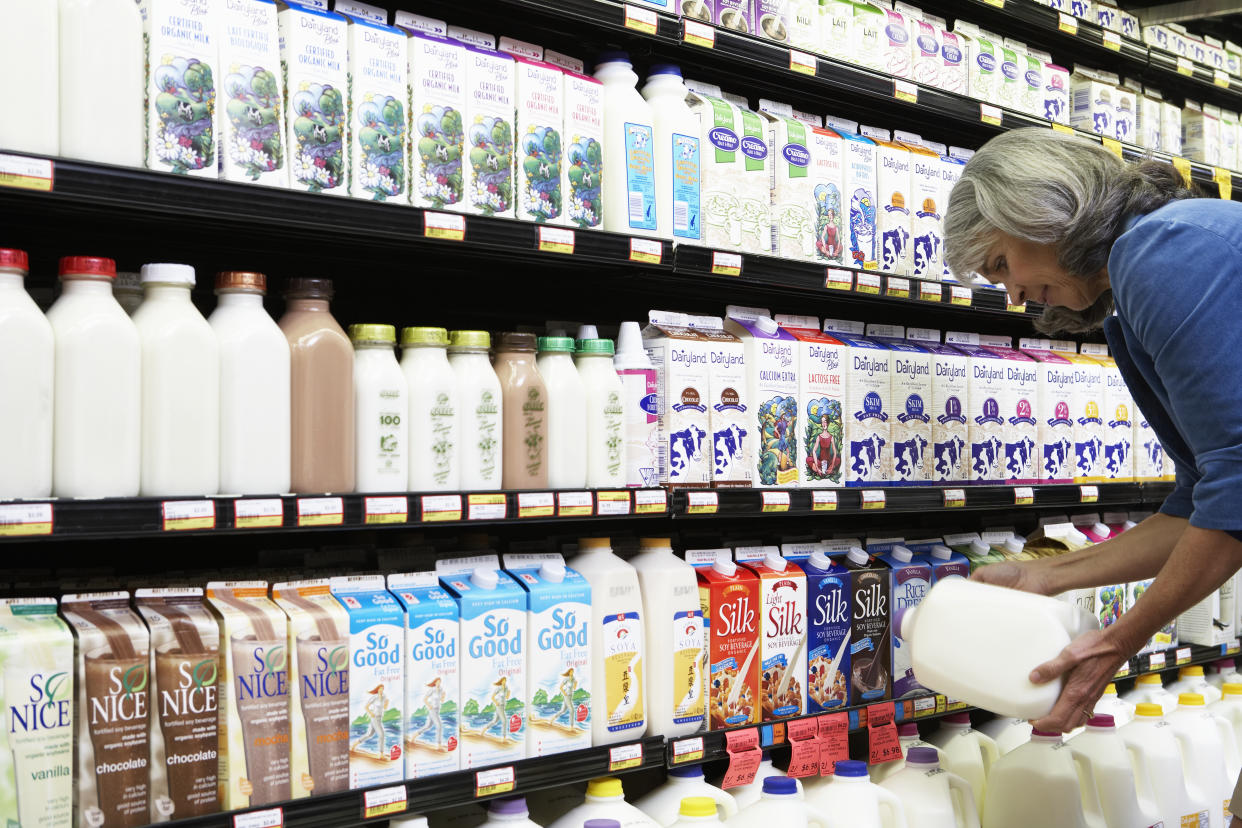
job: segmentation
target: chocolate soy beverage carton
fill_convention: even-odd
[[[727,307],[726,330],[734,334],[742,341],[745,350],[746,394],[751,406],[750,428],[754,429],[754,475],[751,482],[758,487],[794,487],[798,485],[802,454],[799,440],[798,367],[798,344],[792,335],[782,329],[764,308],[732,306]]]
[[[849,705],[855,706],[891,698],[892,660],[890,602],[890,573],[885,565],[858,546],[850,546],[842,562],[849,575],[849,597],[851,609],[849,696]]]
[[[940,330],[917,328],[907,328],[906,339],[931,353],[931,394],[928,411],[931,429],[931,447],[932,481],[936,483],[966,482],[969,478],[968,433],[967,426],[969,357],[951,346],[940,343]]]
[[[746,379],[747,358],[743,341],[725,330],[721,317],[691,316],[689,322],[699,336],[708,364],[707,411],[711,444],[712,486],[718,488],[750,486],[754,475],[755,446],[758,439],[751,415],[754,409]]]
[[[1039,375],[1038,366],[1032,358],[1012,348],[1012,338],[1004,336],[980,335],[980,344],[1005,359],[1006,385],[1002,399],[1001,415],[1004,422],[1003,441],[1005,481],[1018,484],[1031,484],[1039,482],[1038,428],[1035,414],[1038,404]]]
[[[150,820],[158,822],[219,812],[218,790],[220,656],[218,624],[205,605],[201,588],[137,589],[134,604],[147,625],[150,637],[149,692],[151,761],[149,778],[151,805]]]
[[[851,623],[851,602],[848,595],[849,575],[844,566],[829,556],[825,544],[782,544],[781,551],[784,556],[798,565],[806,576],[807,590],[806,669],[807,705],[806,712],[813,714],[841,709],[848,703],[850,664],[849,644]]]
[[[642,331],[644,347],[656,369],[659,447],[657,453],[658,476],[661,483],[668,486],[707,487],[711,479],[711,445],[707,439],[710,426],[707,406],[709,381],[708,354],[698,333],[691,327],[688,315],[664,311],[650,311],[650,324]]]
[[[783,557],[776,545],[735,549],[736,560],[759,577],[760,637],[760,714],[762,722],[802,715],[806,710],[807,642],[807,578],[799,566]]]
[[[797,434],[803,458],[801,486],[818,488],[843,486],[846,470],[845,440],[848,427],[843,418],[846,389],[846,364],[849,358],[848,347],[838,339],[820,331],[818,317],[778,315],[774,318],[798,343],[798,400],[799,414],[805,424]]]
[[[698,580],[700,603],[703,613],[705,637],[705,654],[709,688],[708,729],[717,730],[760,722],[759,649],[759,579],[754,573],[734,562],[728,549],[701,549],[686,551],[686,561],[694,566]]]
[[[906,341],[904,326],[871,324],[866,327],[868,336],[892,350],[891,399],[895,413],[890,421],[891,435],[891,455],[890,479],[894,485],[927,485],[933,480],[931,412],[932,388],[932,356],[926,349]]]
[[[1052,340],[1050,349],[1072,363],[1071,374],[1073,378],[1071,417],[1074,423],[1075,468],[1074,481],[1078,483],[1102,482],[1106,479],[1104,459],[1104,420],[1102,414],[1104,402],[1104,368],[1092,357],[1077,353],[1077,343],[1065,340]]]
[[[1005,481],[1004,446],[1005,427],[1001,406],[1007,390],[1005,362],[1001,356],[979,345],[979,336],[975,332],[946,332],[946,342],[959,350],[970,359],[967,420],[970,466],[970,482],[976,484],[997,484]]]
[[[1019,341],[1020,350],[1036,361],[1037,391],[1034,416],[1037,421],[1036,449],[1038,460],[1037,475],[1040,483],[1072,483],[1074,475],[1074,425],[1070,415],[1073,404],[1073,379],[1070,362],[1059,354],[1052,352],[1050,339],[1024,338]]]
[[[823,329],[848,347],[848,360],[845,364],[845,389],[843,421],[847,487],[876,486],[890,479],[892,390],[892,351],[885,346],[863,336],[864,324],[851,320],[824,319]]]
[[[145,625],[129,606],[129,592],[120,591],[65,595],[61,601],[61,613],[75,636],[77,707],[76,792],[74,825],[141,826],[150,823],[149,736],[150,636]]]

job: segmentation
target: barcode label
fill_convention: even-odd
[[[628,204],[629,222],[631,226],[641,226],[646,220],[645,214],[643,193],[639,191],[630,191],[628,194]]]
[[[673,212],[673,223],[675,231],[687,231],[689,228],[689,207],[688,202],[682,201],[675,201]]]

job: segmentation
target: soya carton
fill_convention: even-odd
[[[540,223],[560,223],[563,209],[562,168],[565,162],[564,143],[564,76],[560,69],[547,63],[515,54],[516,86],[516,117],[514,130],[520,144],[516,147],[515,186],[517,193],[517,218]]]
[[[918,682],[913,671],[910,648],[900,635],[900,622],[903,612],[920,604],[929,589],[933,577],[931,564],[925,559],[914,555],[911,549],[902,544],[894,544],[889,551],[877,556],[890,567],[890,613],[892,637],[892,652],[893,698],[899,698],[919,694],[926,689]]]
[[[291,779],[294,798],[347,790],[350,786],[350,704],[351,682],[349,615],[332,596],[327,578],[274,584],[271,597],[288,617],[289,667],[290,681]]]
[[[286,100],[286,150],[290,173],[289,187],[297,191],[347,195],[347,118],[348,62],[347,25],[345,17],[295,2],[280,2],[278,15],[281,63]]]
[[[410,97],[407,156],[409,160],[409,202],[416,207],[457,210],[463,209],[464,112],[466,99],[466,48],[458,42],[417,30],[410,30],[407,47]]]
[[[849,641],[850,637],[851,603],[848,593],[849,574],[843,565],[832,560],[820,544],[813,549],[795,554],[786,544],[782,548],[786,558],[797,563],[806,577],[807,626],[806,631],[806,658],[807,712],[813,714],[841,709],[847,704],[850,669]]]
[[[749,425],[755,432],[754,444],[755,472],[751,482],[757,487],[797,487],[800,465],[798,383],[798,346],[794,337],[780,328],[765,309],[727,306],[725,329],[742,340],[745,352],[746,395],[750,403]]]
[[[968,388],[967,428],[970,451],[970,482],[978,484],[995,484],[1005,481],[1004,446],[1005,428],[1002,407],[1007,390],[1005,360],[997,354],[979,346],[978,333],[947,332],[945,341],[971,358]]]
[[[1074,447],[1074,426],[1071,416],[1073,403],[1073,377],[1071,363],[1062,356],[1050,351],[1050,340],[1022,338],[1019,343],[1021,350],[1036,361],[1037,391],[1034,415],[1037,422],[1036,440],[1039,466],[1037,474],[1041,483],[1073,483],[1075,458]]]
[[[928,410],[931,422],[932,481],[937,483],[964,482],[969,480],[968,432],[966,414],[969,409],[969,357],[956,349],[940,342],[940,331],[933,329],[907,328],[906,335],[908,340],[931,353],[931,393]]]
[[[842,421],[844,425],[843,436],[847,468],[846,485],[851,487],[874,486],[890,479],[891,433],[890,414],[893,409],[892,396],[892,350],[862,336],[864,326],[859,322],[825,319],[822,329],[849,347],[845,369],[845,394]]]
[[[220,657],[218,625],[203,602],[202,588],[184,589],[138,589],[135,594],[135,606],[147,625],[150,636],[149,687],[151,764],[149,777],[151,804],[150,820],[158,822],[219,812],[218,787]]]
[[[560,553],[505,554],[504,569],[527,592],[527,639],[530,644],[526,691],[528,719],[527,755],[533,757],[586,748],[591,744],[592,724],[590,720],[593,637],[591,631],[591,588],[585,577],[566,566]]]
[[[818,262],[829,264],[843,264],[846,260],[843,200],[844,174],[844,141],[841,135],[831,129],[812,126],[811,137],[812,177],[814,181],[815,239],[815,257]]]
[[[471,45],[466,45],[466,107],[464,115],[464,130],[466,151],[463,161],[465,211],[472,214],[511,217],[515,216],[513,175],[515,143],[513,122],[515,117],[515,61],[510,55]]]
[[[348,612],[349,652],[349,714],[348,737],[349,788],[354,789],[400,781],[404,778],[403,746],[404,742],[404,701],[405,697],[403,644],[406,623],[401,605],[385,588],[383,575],[335,577],[331,579],[331,594]]]
[[[499,559],[492,554],[478,556],[437,561],[436,571],[442,586],[457,602],[461,621],[462,656],[460,660],[462,709],[459,725],[461,735],[462,769],[514,761],[526,757],[527,727],[527,598],[523,588],[499,568]]]
[[[387,582],[389,590],[404,607],[406,618],[405,641],[405,777],[415,779],[458,770],[460,766],[459,723],[461,718],[460,663],[461,652],[459,612],[456,603],[442,587],[432,571],[389,575]]]
[[[1104,421],[1101,414],[1104,401],[1103,367],[1093,358],[1076,353],[1076,345],[1071,341],[1053,340],[1051,350],[1071,363],[1073,403],[1071,409],[1071,418],[1074,424],[1075,465],[1074,476],[1075,482],[1082,483],[1100,482],[1105,479],[1104,467]]]
[[[56,600],[52,598],[0,599],[0,698],[3,704],[5,727],[0,728],[0,817],[6,825],[69,826],[74,823],[74,731],[75,669],[73,637],[66,623],[58,617]],[[146,815],[135,815],[137,825],[146,821]]]
[[[739,178],[740,204],[741,247],[744,252],[768,254],[772,252],[771,214],[771,192],[774,160],[768,150],[767,129],[760,115],[742,105],[737,105],[740,129],[738,134],[740,171]]]
[[[874,142],[859,135],[843,133],[845,156],[844,170],[843,209],[848,198],[848,236],[849,264],[860,269],[874,270],[878,267],[876,150]]]
[[[709,729],[717,730],[760,722],[759,659],[759,579],[754,573],[732,562],[727,549],[714,550],[687,550],[685,558],[696,570],[705,631],[707,668],[710,690]]]
[[[713,21],[718,26],[738,32],[749,33],[754,33],[753,18],[753,10],[751,0],[715,0],[715,17]]]
[[[562,108],[564,119],[563,139],[565,148],[562,189],[566,201],[561,217],[561,223],[581,229],[600,229],[602,219],[602,210],[600,184],[602,171],[603,101],[603,87],[600,82],[579,72],[565,70],[563,74],[564,98]]]
[[[250,181],[276,187],[288,187],[289,180],[284,127],[286,112],[281,75],[281,60],[276,3],[271,0],[239,0],[220,5],[219,69],[223,82],[219,119],[220,135],[219,143],[222,178],[232,181]]]
[[[851,614],[849,693],[849,702],[851,706],[881,701],[891,697],[891,661],[890,574],[888,568],[861,548],[851,546],[842,563],[848,573]]]
[[[701,348],[702,341],[685,314],[652,310],[649,315],[650,324],[643,330],[644,347],[656,369],[659,446],[657,457],[660,481],[663,485],[706,487],[711,479],[711,446],[707,439],[710,426],[705,400],[709,399],[709,371],[706,351]]]
[[[385,24],[387,13],[360,3],[338,1],[334,9],[346,17],[348,23],[349,89],[347,132],[349,147],[350,196],[376,201],[394,200],[402,204],[408,200],[407,184],[409,167],[406,157],[408,119],[406,108],[409,102],[407,35],[403,30]]]
[[[815,179],[813,173],[811,141],[814,128],[794,118],[790,105],[761,99],[760,110],[766,122],[770,155],[773,160],[773,175],[771,192],[772,254],[785,258],[809,260],[815,259],[816,221]]]
[[[724,330],[721,317],[693,317],[690,322],[699,336],[701,349],[706,353],[708,366],[707,405],[713,487],[746,487],[751,485],[756,441],[758,437],[751,416],[754,410],[746,380],[747,355],[742,341]]]
[[[775,321],[798,341],[798,411],[805,424],[797,435],[803,459],[801,486],[822,488],[843,486],[846,469],[846,457],[844,451],[846,426],[842,419],[846,392],[845,365],[849,358],[848,347],[839,340],[819,330],[819,320],[815,317],[778,315]]]
[[[1001,401],[1001,416],[1004,421],[1003,432],[1005,481],[1013,483],[1031,484],[1040,482],[1037,420],[1035,415],[1038,408],[1039,378],[1038,366],[1032,358],[1021,352],[1012,349],[1012,341],[1010,337],[980,335],[980,344],[1006,360],[1004,392]]]
[[[149,775],[150,747],[148,735],[150,694],[149,631],[129,605],[129,592],[120,591],[63,596],[60,609],[75,638],[77,734],[76,763],[75,825],[144,825],[149,819]]]
[[[1133,451],[1133,429],[1134,403],[1115,360],[1107,354],[1107,345],[1083,343],[1082,348],[1083,353],[1094,358],[1102,367],[1104,391],[1101,409],[1103,449],[1103,473],[1106,480],[1120,482],[1135,480],[1135,469]]]
[[[905,341],[905,329],[900,326],[871,324],[867,326],[868,337],[892,349],[891,403],[894,413],[890,422],[891,454],[890,479],[894,485],[926,485],[933,481],[933,451],[931,422],[933,381],[931,352],[918,345]]]
[[[907,145],[910,155],[910,180],[909,201],[912,212],[910,219],[912,241],[910,247],[910,275],[919,278],[939,280],[943,265],[943,228],[941,203],[942,191],[939,156],[934,152],[921,146]]]
[[[737,560],[759,577],[760,637],[760,720],[767,721],[799,716],[806,712],[807,640],[807,579],[799,566],[781,556],[778,547],[753,547],[745,554],[740,547],[736,552]]]
[[[888,141],[876,141],[877,193],[877,231],[880,237],[879,270],[902,276],[912,276],[911,250],[912,220],[912,181],[911,164],[913,156],[906,146]]]

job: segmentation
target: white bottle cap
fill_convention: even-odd
[[[930,554],[934,557],[941,560],[947,560],[951,558],[953,551],[945,545],[937,544],[931,548]]]
[[[734,576],[737,571],[737,565],[732,560],[720,554],[716,559],[712,566],[713,570],[720,574],[730,577]]]
[[[616,343],[616,357],[629,356],[641,352],[645,353],[642,343],[641,330],[638,321],[627,321],[621,323]]]
[[[788,561],[775,550],[769,550],[766,554],[764,560],[764,565],[769,568],[778,571],[784,571],[788,565]]]
[[[576,339],[580,340],[589,339],[598,339],[599,337],[596,326],[591,324],[584,324],[579,327]]]
[[[758,316],[755,321],[756,327],[762,332],[767,335],[774,335],[780,328],[773,318],[766,316]]]
[[[1025,547],[1026,539],[1020,536],[1014,536],[1004,540],[1004,548],[1009,552],[1015,554],[1021,553]]]
[[[820,569],[828,569],[832,564],[831,558],[821,550],[816,550],[809,556],[808,561],[811,566]]]
[[[543,562],[540,568],[540,577],[545,580],[554,583],[559,583],[564,580],[566,572],[566,567],[562,562],[558,561],[549,560]]]
[[[471,575],[471,583],[478,588],[486,590],[493,590],[497,588],[499,581],[499,574],[493,569],[485,567],[479,567],[474,569]]]
[[[866,565],[869,560],[869,556],[867,552],[860,547],[854,546],[849,549],[847,555],[848,560],[859,565]]]
[[[1122,525],[1122,531],[1128,531],[1132,529],[1138,525],[1137,523],[1131,520],[1126,520]]]
[[[1092,528],[1092,532],[1100,536],[1107,537],[1111,535],[1111,531],[1107,525],[1106,525],[1097,521]]]
[[[912,561],[913,555],[912,551],[908,548],[900,545],[895,545],[892,549],[891,554],[894,559],[902,563],[908,563]]]
[[[195,271],[193,267],[188,265],[165,263],[144,264],[141,269],[141,279],[143,284],[154,283],[160,283],[183,284],[193,286],[195,282]]]
[[[973,552],[979,555],[983,555],[988,553],[990,549],[989,545],[980,539],[976,538],[971,540],[970,545],[972,552]]]

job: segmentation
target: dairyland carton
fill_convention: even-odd
[[[406,107],[409,103],[407,42],[409,38],[403,30],[385,25],[386,13],[371,17],[347,12],[349,55],[349,104],[347,120],[347,133],[350,150],[350,196],[376,201],[408,201],[406,153],[408,121]],[[344,11],[346,4],[337,2],[338,10]]]
[[[736,336],[723,330],[724,322],[720,317],[692,317],[691,322],[698,334],[708,361],[707,412],[711,442],[712,485],[717,488],[750,486],[752,480],[756,435],[752,414],[754,409],[746,382],[746,357],[744,345]]]
[[[843,207],[844,167],[844,139],[836,132],[827,128],[813,127],[811,131],[812,174],[814,182],[815,238],[815,248],[816,260],[822,263],[839,265],[848,260],[844,242],[844,211]]]
[[[284,120],[286,112],[281,79],[279,35],[276,4],[270,0],[239,0],[220,6],[219,68],[223,79],[223,101],[219,103],[220,153],[222,178],[233,181],[251,181],[270,186],[287,187],[289,182],[285,148]]]
[[[1044,81],[1042,113],[1045,118],[1054,123],[1064,124],[1068,125],[1070,121],[1069,71],[1063,67],[1049,62],[1044,65]]]
[[[978,484],[997,484],[1005,481],[1004,447],[1005,427],[1001,408],[1007,389],[1005,362],[1000,355],[979,346],[977,333],[947,332],[946,343],[954,346],[970,357],[971,363],[969,381],[967,419],[971,466],[970,482]]]
[[[938,221],[942,227],[944,216],[953,188],[960,179],[969,156],[972,152],[951,146],[948,154],[941,153],[939,168],[941,190],[935,213],[927,218],[930,227],[935,227]],[[950,271],[941,250],[940,279],[945,280],[953,280],[953,275]],[[932,278],[934,278],[934,268]]]
[[[1071,416],[1073,401],[1073,379],[1071,363],[1062,356],[1051,351],[1049,339],[1020,339],[1020,349],[1037,362],[1037,395],[1034,415],[1037,421],[1037,449],[1039,460],[1038,476],[1041,483],[1072,483],[1074,475],[1074,428]]]
[[[800,465],[797,343],[793,336],[780,328],[766,309],[728,306],[725,329],[739,338],[745,347],[746,395],[751,407],[750,426],[755,432],[754,446],[755,472],[751,482],[758,487],[794,487],[798,486]]]
[[[1162,101],[1160,115],[1160,143],[1161,151],[1175,155],[1182,155],[1182,108],[1168,101]]]
[[[843,133],[845,151],[843,199],[848,198],[848,238],[850,259],[847,263],[861,269],[873,270],[878,267],[876,150],[874,142],[860,135]]]
[[[718,730],[760,722],[759,689],[760,612],[759,579],[752,571],[738,565],[732,560],[728,549],[686,550],[685,560],[695,568],[699,586],[699,597],[704,620],[706,665],[709,678],[709,729]]]
[[[1051,350],[1072,363],[1073,389],[1073,403],[1071,414],[1074,424],[1075,464],[1074,478],[1077,483],[1101,482],[1106,479],[1104,459],[1104,420],[1101,412],[1104,404],[1103,367],[1093,358],[1076,353],[1074,342],[1053,341]]]
[[[1115,132],[1114,121],[1116,114],[1116,88],[1094,70],[1075,66],[1070,78],[1070,90],[1072,105],[1070,120],[1070,125],[1077,129],[1113,138]]]
[[[764,551],[744,557],[741,549],[737,549],[737,559],[759,577],[760,636],[760,709],[762,722],[802,715],[806,711],[807,639],[807,579],[799,566],[781,556],[776,546],[753,548]]]
[[[904,145],[886,141],[876,141],[877,193],[877,230],[880,236],[879,270],[905,277],[912,275],[911,251],[912,217],[911,211],[912,183],[911,163],[914,156]]]
[[[928,410],[931,421],[932,480],[937,483],[968,482],[969,476],[968,431],[967,427],[969,358],[960,351],[940,342],[940,331],[933,329],[908,328],[906,332],[907,340],[931,352],[931,371],[932,377],[931,396]]]
[[[1037,411],[1038,405],[1039,373],[1038,366],[1032,358],[1011,348],[1012,341],[1010,337],[980,335],[980,344],[1002,357],[1008,363],[1005,367],[1006,385],[1001,404],[1001,413],[1003,421],[1004,467],[1007,482],[1022,484],[1040,483],[1039,464]]]
[[[822,329],[849,347],[848,360],[845,364],[844,431],[843,437],[847,467],[846,485],[852,487],[881,485],[890,479],[891,434],[890,417],[892,409],[891,359],[893,352],[886,347],[862,336],[862,323],[843,320],[824,319]]]
[[[461,622],[461,713],[458,724],[460,732],[461,768],[466,769],[514,761],[526,757],[527,723],[526,675],[528,628],[526,592],[509,576],[500,570],[496,555],[481,556],[436,561],[436,571],[442,587],[457,601]]]
[[[565,155],[563,167],[564,173],[562,187],[566,201],[562,216],[562,223],[581,229],[600,229],[602,217],[600,182],[602,174],[603,98],[603,86],[598,80],[566,69],[563,76],[564,96],[563,102]]]
[[[1163,479],[1166,459],[1162,446],[1147,420],[1136,407],[1133,413],[1133,425],[1134,479],[1139,482],[1159,481]]]
[[[710,424],[706,402],[709,398],[709,378],[708,355],[697,332],[689,326],[689,318],[684,314],[662,311],[650,311],[649,324],[643,331],[644,346],[656,369],[659,446],[657,453],[658,476],[661,484],[672,486],[706,487],[711,481],[711,447],[708,438]]]
[[[936,153],[926,148],[907,144],[909,151],[911,181],[909,203],[911,211],[911,233],[910,276],[938,281],[943,268],[943,238],[941,164],[939,157]]]
[[[805,423],[799,436],[803,460],[801,486],[821,488],[843,486],[847,463],[844,450],[847,427],[843,420],[845,385],[845,365],[849,358],[849,350],[841,341],[820,331],[818,318],[778,315],[775,321],[798,341],[798,401],[800,415]]]
[[[791,106],[761,99],[760,108],[767,125],[770,157],[774,160],[771,195],[772,254],[785,258],[815,260],[816,224],[815,180],[812,176],[811,126],[793,118]]]
[[[1218,164],[1220,145],[1220,120],[1212,114],[1208,108],[1188,100],[1182,111],[1182,149],[1186,156],[1192,160],[1213,165]]]
[[[294,2],[281,2],[278,14],[281,60],[284,88],[288,93],[286,104],[286,147],[289,163],[291,189],[308,192],[347,195],[347,111],[348,69],[347,24],[344,17]]]
[[[563,209],[562,168],[564,161],[563,74],[560,69],[547,63],[515,55],[516,84],[515,154],[516,160],[514,185],[517,192],[517,218],[539,223],[559,223]]]
[[[409,202],[416,207],[457,210],[463,209],[463,175],[466,48],[457,41],[411,29],[407,46],[410,93],[407,156],[409,163]]]
[[[931,428],[932,372],[932,357],[929,351],[917,345],[904,341],[905,329],[900,326],[871,324],[867,326],[868,337],[892,349],[891,406],[894,413],[890,421],[891,437],[891,455],[890,479],[894,485],[927,485],[933,480],[933,461]]]
[[[1130,481],[1134,479],[1133,437],[1133,420],[1134,404],[1129,391],[1114,359],[1107,355],[1107,346],[1084,344],[1082,348],[1084,353],[1096,359],[1103,368],[1104,390],[1101,417],[1103,424],[1103,462],[1105,478],[1109,481]]]
[[[463,159],[465,211],[472,214],[511,217],[515,215],[513,176],[515,135],[514,130],[516,87],[515,61],[510,55],[471,45],[466,45],[466,107],[464,115],[464,146],[469,148]]]

